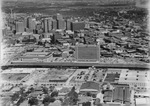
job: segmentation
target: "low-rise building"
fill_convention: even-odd
[[[150,89],[150,85],[149,87],[150,81],[150,72],[148,71],[143,71],[129,70],[122,70],[119,78],[118,83],[123,84],[129,84],[130,86],[131,87],[132,87],[139,90],[145,90],[143,91]]]
[[[66,69],[68,70],[60,69],[61,70],[55,69],[50,69],[48,73],[43,77],[37,81],[37,84],[40,85],[44,85],[50,87],[48,86],[53,86],[60,87],[60,88],[67,85],[67,83],[66,85],[67,81],[72,74],[73,74],[75,70],[73,69]]]
[[[93,96],[94,94],[96,98],[96,94],[99,92],[100,88],[100,84],[95,82],[89,81],[84,83],[83,83],[80,88],[80,93],[84,95],[87,95],[88,92],[92,94]]]

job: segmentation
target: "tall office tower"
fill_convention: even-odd
[[[52,20],[52,29],[55,30],[57,29],[57,20]]]
[[[65,21],[63,19],[59,19],[58,21],[57,19],[57,29],[63,29],[64,31],[65,27]]]
[[[79,30],[83,30],[85,27],[85,23],[83,22],[72,22],[71,25],[71,30],[74,31]]]
[[[15,24],[16,32],[24,32],[25,27],[24,26],[24,22],[16,22]]]
[[[58,20],[62,20],[63,18],[64,17],[60,14],[58,13],[52,17],[54,18],[52,19]]]
[[[52,18],[46,18],[44,19],[42,25],[43,23],[43,28],[45,33],[50,32],[52,29]]]
[[[77,61],[82,61],[89,62],[93,61],[91,62],[96,62],[100,60],[100,45],[76,45],[75,52],[75,57]]]
[[[46,34],[48,31],[48,21],[49,20],[45,19],[43,21],[43,29]]]
[[[67,30],[71,30],[71,24],[72,20],[68,20],[70,19],[66,20],[66,28]]]
[[[24,27],[27,28],[28,20],[27,19],[29,18],[24,18],[24,22],[23,20],[24,24]]]
[[[32,18],[33,17],[28,17],[27,20],[27,28],[31,29],[29,30],[34,30],[36,27],[36,19]]]
[[[30,25],[29,25],[32,19],[31,17],[27,17],[27,27],[28,29]]]
[[[63,16],[62,15],[58,13],[57,16],[57,20],[62,20],[63,18]]]
[[[49,33],[52,29],[52,19],[50,19],[52,18],[48,19],[48,31]]]

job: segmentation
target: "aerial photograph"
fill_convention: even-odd
[[[150,17],[149,12],[150,0],[1,0],[1,31],[1,49],[0,56],[1,54],[0,63],[0,106],[150,106],[150,31],[149,27]]]

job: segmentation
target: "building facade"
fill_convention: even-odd
[[[83,22],[72,22],[71,25],[71,29],[72,31],[83,30],[85,27],[85,23]]]
[[[16,28],[16,32],[24,32],[25,27],[24,26],[24,22],[16,22],[15,26]]]
[[[76,45],[75,53],[76,61],[92,62],[96,62],[100,60],[100,46],[98,45]]]
[[[65,21],[63,19],[59,19],[58,21],[57,19],[57,29],[62,29],[62,30],[66,29],[65,26],[66,28]]]

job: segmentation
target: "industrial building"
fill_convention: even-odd
[[[150,81],[150,72],[148,71],[144,71],[130,70],[122,70],[119,78],[118,83],[123,84],[129,84],[130,86],[131,87],[135,89],[141,90],[142,91],[146,91],[150,89],[150,85],[149,87]]]
[[[104,103],[109,104],[114,104],[116,106],[120,106],[125,105],[126,106],[130,106],[131,102],[132,102],[131,99],[133,99],[131,95],[132,93],[130,92],[132,92],[128,86],[126,86],[120,85],[122,86],[118,85],[112,90],[110,90],[104,91]]]

